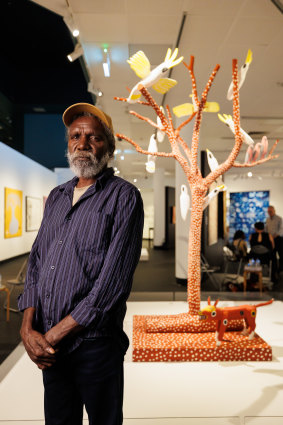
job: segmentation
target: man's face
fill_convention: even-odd
[[[275,215],[275,209],[272,207],[268,207],[268,214],[271,218],[272,217]]]
[[[68,153],[67,155],[70,167],[78,177],[91,178],[98,174],[106,165],[109,159],[109,155],[107,149],[107,142],[103,128],[99,122],[94,117],[79,117],[69,126],[68,149]]]

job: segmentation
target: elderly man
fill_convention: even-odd
[[[274,239],[275,245],[275,252],[278,253],[279,257],[279,270],[282,271],[283,269],[283,237],[282,239],[283,233],[283,224],[282,219],[280,216],[276,215],[275,207],[270,205],[267,211],[269,216],[266,221],[266,224],[265,228],[267,232],[271,234]]]
[[[134,272],[140,256],[143,224],[143,208],[140,193],[134,185],[114,175],[112,168],[107,168],[107,163],[113,155],[115,144],[111,118],[93,105],[82,103],[70,106],[63,114],[63,122],[67,128],[68,146],[68,161],[76,176],[72,180],[53,189],[48,197],[41,226],[31,251],[24,291],[19,300],[19,308],[24,312],[21,336],[27,352],[33,362],[43,371],[45,416],[47,425],[82,425],[83,404],[86,408],[90,424],[101,425],[117,425],[122,423],[123,377],[123,359],[129,343],[123,328],[123,321],[126,311],[126,301],[130,292]]]

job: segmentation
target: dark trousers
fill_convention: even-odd
[[[45,391],[44,399],[45,417],[45,425],[82,425],[83,405],[85,405],[89,420],[89,425],[121,425],[123,421],[122,405],[123,401],[123,354],[121,349],[112,339],[101,337],[99,338],[84,340],[82,344],[74,351],[58,360],[54,366],[43,371],[43,379]]]

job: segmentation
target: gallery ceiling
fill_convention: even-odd
[[[98,98],[98,105],[112,116],[115,130],[130,137],[146,150],[153,128],[128,113],[132,109],[155,120],[154,116],[148,107],[114,101],[114,96],[128,96],[127,86],[131,88],[137,83],[138,78],[127,63],[127,59],[138,50],[143,50],[154,68],[163,61],[168,47],[174,48],[178,42],[180,52],[188,63],[191,54],[195,56],[195,71],[199,93],[203,89],[214,66],[219,63],[221,67],[210,92],[208,100],[219,102],[220,112],[228,114],[232,113],[232,104],[225,97],[231,81],[231,67],[233,58],[237,58],[240,66],[244,63],[248,48],[253,51],[253,59],[245,83],[240,92],[241,127],[258,142],[266,134],[271,145],[277,138],[281,139],[276,152],[281,154],[279,158],[254,170],[255,174],[265,175],[283,178],[283,56],[282,52],[283,38],[283,15],[271,0],[142,0],[38,0],[32,0],[62,17],[71,17],[80,34],[77,40],[83,46],[83,58],[87,71],[88,79],[92,81],[94,88],[103,92],[103,96]],[[217,114],[208,113],[204,115],[201,131],[201,149],[210,149],[219,161],[225,160],[233,145],[233,136],[228,127],[219,121]],[[146,157],[136,153],[130,145],[125,142],[117,142],[117,148],[121,151],[116,156],[115,165],[127,179],[144,178],[146,174],[145,167]],[[191,85],[186,68],[181,64],[172,69],[171,77],[177,80],[178,84],[167,93],[165,103],[171,107],[190,101]],[[102,64],[104,55],[103,49],[107,44],[111,68],[110,78],[104,76]],[[164,167],[168,175],[173,175],[175,165],[173,159],[158,159],[158,166]],[[63,43],[60,34],[54,34],[50,27],[50,33],[57,44]],[[169,141],[165,141],[161,150],[170,151]],[[153,94],[158,104],[162,103],[163,96]],[[230,173],[243,173],[243,170],[233,169]],[[77,67],[78,60],[68,65]],[[242,159],[246,150],[244,145]],[[38,37],[35,31],[34,40]]]

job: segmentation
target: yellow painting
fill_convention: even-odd
[[[22,235],[22,191],[14,189],[5,188],[5,207],[4,238],[10,238],[17,237]]]

